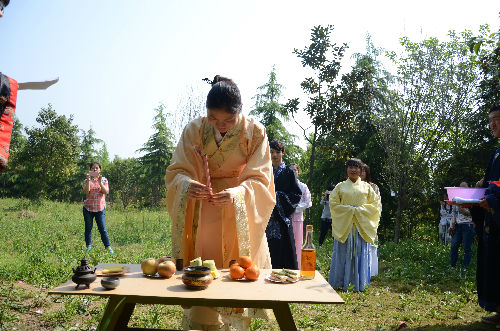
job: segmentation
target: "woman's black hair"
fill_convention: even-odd
[[[208,78],[202,79],[213,85],[207,96],[206,105],[207,109],[223,109],[227,112],[233,114],[238,114],[242,111],[242,106],[241,95],[238,87],[231,79],[217,75],[216,75],[212,82]]]
[[[91,162],[90,165],[90,167],[88,168],[92,169],[92,167],[96,164],[100,167],[98,168],[102,170],[102,168],[99,162],[93,161],[95,162]]]
[[[346,161],[345,165],[346,169],[350,166],[354,166],[360,168],[361,171],[363,164],[363,163],[360,159],[356,158],[350,158],[350,159]]]
[[[367,164],[363,163],[362,170],[364,170],[366,175],[366,182],[371,183],[372,183],[371,173],[370,168]]]
[[[283,152],[285,151],[285,147],[283,143],[280,140],[274,139],[269,143],[271,149],[277,150]]]
[[[9,5],[10,1],[11,0],[0,0],[0,1],[3,5],[3,7],[7,7]]]
[[[332,191],[334,189],[334,185],[333,184],[329,184],[327,187],[328,192],[329,191]]]
[[[348,160],[347,160],[345,164],[345,170],[347,175],[347,170],[349,166],[351,166],[358,167],[360,170],[361,172],[363,163],[360,159],[356,158],[352,158]]]

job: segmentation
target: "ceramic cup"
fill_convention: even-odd
[[[120,283],[120,282],[119,278],[113,277],[109,277],[101,279],[101,284],[104,288],[109,289],[115,289]]]

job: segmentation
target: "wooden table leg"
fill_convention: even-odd
[[[274,314],[281,330],[290,331],[297,331],[297,329],[294,321],[293,316],[290,310],[288,303],[279,302],[281,303],[276,303],[273,309]]]
[[[126,329],[135,307],[135,303],[125,302],[126,297],[121,297],[112,296],[109,300],[102,318],[98,328],[99,331],[118,330],[122,330]]]

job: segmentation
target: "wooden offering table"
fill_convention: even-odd
[[[281,330],[293,331],[297,330],[288,303],[333,304],[345,303],[317,271],[314,279],[284,284],[270,282],[264,278],[270,274],[271,270],[262,269],[259,280],[253,281],[236,281],[229,278],[228,270],[221,270],[221,277],[212,281],[207,289],[198,291],[188,289],[182,282],[182,272],[178,272],[169,279],[155,278],[148,278],[143,275],[139,264],[128,264],[129,272],[120,278],[120,284],[116,289],[107,290],[100,285],[100,277],[87,288],[81,286],[75,290],[76,283],[69,281],[50,291],[49,294],[72,295],[92,295],[110,297],[99,327],[100,330],[140,330],[127,326],[136,304],[156,304],[198,306],[232,307],[255,308],[265,308],[273,310]],[[107,264],[99,264],[96,269],[103,269]]]

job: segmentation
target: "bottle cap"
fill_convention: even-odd
[[[306,231],[313,231],[313,225],[306,225]]]

